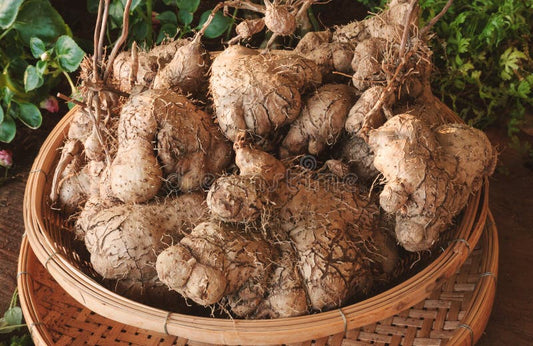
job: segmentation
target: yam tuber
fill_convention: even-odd
[[[481,181],[494,170],[496,157],[491,145],[485,135],[480,131],[461,124],[447,124],[437,127],[434,131],[423,121],[412,115],[402,114],[393,117],[381,127],[370,132],[369,144],[375,154],[374,165],[384,176],[386,183],[380,197],[380,205],[387,213],[396,214],[396,236],[401,245],[409,251],[420,251],[428,249],[438,240],[438,236],[451,224],[452,220],[465,206],[470,195],[481,187]]]
[[[335,144],[344,126],[347,115],[355,100],[353,89],[346,85],[336,84],[325,84],[318,89],[313,95],[306,100],[300,117],[293,123],[281,146],[280,151],[281,157],[286,157],[290,155],[297,155],[307,153],[314,155],[320,155],[326,148]]]
[[[157,259],[156,268],[160,280],[186,297],[201,305],[209,305],[220,301],[224,296],[235,293],[250,277],[267,276],[271,268],[270,261],[275,255],[275,251],[258,235],[243,232],[228,225],[224,225],[211,222],[203,222],[196,227],[176,245],[169,247],[160,254]]]
[[[235,141],[238,131],[247,130],[256,135],[269,139],[275,130],[294,121],[300,113],[301,105],[301,92],[321,83],[321,76],[315,64],[309,60],[293,55],[260,54],[256,51],[241,46],[235,45],[228,48],[213,60],[210,86],[217,118],[222,131],[231,141]]]
[[[204,198],[202,194],[196,193],[183,195],[158,204],[124,204],[107,207],[94,203],[87,206],[87,211],[77,221],[78,234],[84,235],[85,243],[90,254],[93,267],[103,278],[110,279],[134,281],[143,288],[145,284],[154,282],[153,278],[157,275],[154,266],[157,256],[165,247],[165,241],[169,243],[179,240],[187,230],[193,227],[206,217],[206,209],[204,205]]]
[[[230,148],[207,114],[198,109],[185,97],[170,91],[149,90],[132,96],[122,109],[118,131],[119,145],[117,155],[110,168],[111,187],[115,196],[125,202],[144,202],[154,197],[161,188],[164,175],[174,174],[173,181],[174,187],[182,191],[188,191],[200,188],[208,175],[221,173],[228,164],[231,158]],[[153,149],[156,145],[152,142],[157,138],[157,154],[161,162],[161,166]]]

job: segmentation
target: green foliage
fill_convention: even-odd
[[[508,126],[509,135],[514,136],[517,132],[527,106],[533,104],[533,62],[529,45],[530,35],[533,28],[533,2],[517,0],[477,0],[473,1],[459,0],[454,2],[450,9],[434,28],[436,35],[431,43],[437,72],[433,79],[433,89],[464,119],[473,125],[482,128],[504,118]],[[421,4],[422,12],[422,22],[428,22],[444,5],[447,0],[422,0]]]
[[[38,128],[42,122],[42,115],[37,105],[49,95],[52,88],[58,83],[60,76],[64,76],[70,84],[73,94],[76,90],[68,73],[73,72],[77,69],[85,54],[71,37],[71,31],[57,11],[53,8],[48,0],[11,0],[0,3],[0,72],[0,107],[1,111],[0,124],[0,142],[10,142],[14,139],[16,132],[16,120],[33,129]]]
[[[11,333],[22,327],[27,326],[23,322],[23,314],[21,308],[17,306],[18,298],[18,292],[15,288],[8,310],[5,311],[2,318],[0,318],[0,334],[6,334]],[[29,334],[27,333],[21,335],[13,335],[9,343],[0,342],[0,345],[21,346],[32,345],[33,343]]]
[[[135,41],[142,47],[147,48],[160,43],[167,38],[182,37],[198,29],[205,21],[210,11],[206,11],[198,17],[196,13],[200,4],[200,0],[150,0],[142,1],[138,0],[133,2],[130,10],[128,44],[129,47]],[[110,7],[110,24],[108,28],[108,38],[122,28],[122,18],[126,0],[112,0]],[[220,36],[228,29],[232,22],[230,18],[225,17],[221,14],[217,14],[207,30],[205,36],[209,38],[215,38]],[[98,7],[98,0],[87,0],[87,8],[90,12],[95,13]],[[198,26],[193,25],[196,19],[199,23]],[[109,44],[113,44],[110,40]]]

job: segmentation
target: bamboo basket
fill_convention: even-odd
[[[74,113],[73,109],[57,125],[44,143],[34,163],[27,183],[24,200],[24,219],[28,240],[37,258],[61,287],[77,301],[92,311],[126,325],[212,344],[283,344],[323,338],[335,334],[343,335],[352,330],[390,317],[422,301],[429,296],[460,268],[476,245],[483,231],[488,213],[488,180],[484,182],[483,189],[471,197],[453,233],[440,254],[419,272],[394,287],[366,300],[335,310],[306,316],[271,320],[247,320],[201,317],[171,312],[142,304],[120,296],[105,288],[95,280],[89,263],[80,257],[70,233],[63,229],[64,221],[59,214],[52,210],[48,199],[52,174],[59,155],[59,149],[62,145]],[[461,121],[454,117],[451,121]]]
[[[453,345],[472,345],[478,340],[487,324],[495,294],[498,265],[498,246],[497,231],[491,215],[481,241],[457,273],[443,283],[442,287],[431,293],[429,297],[416,305],[393,316],[372,324],[323,338],[300,343],[303,345],[345,345],[387,344],[392,345],[442,345],[446,343]],[[162,334],[123,324],[97,314],[77,302],[61,288],[39,262],[25,238],[20,251],[18,283],[20,299],[25,318],[34,341],[37,345],[72,345],[86,343],[92,345],[117,344],[144,345],[198,345],[198,343],[179,337]]]

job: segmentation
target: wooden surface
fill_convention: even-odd
[[[505,169],[500,169],[491,180],[491,192],[490,203],[500,234],[500,273],[494,309],[485,334],[477,345],[531,345],[533,341],[533,295],[533,267],[529,258],[533,244],[533,170],[524,167],[517,153],[509,149],[503,152],[500,159],[505,165]],[[19,246],[24,229],[22,218],[22,204],[24,187],[31,161],[31,154],[20,160],[17,175],[0,188],[0,311],[4,311],[9,302],[12,292],[16,285],[16,264]]]

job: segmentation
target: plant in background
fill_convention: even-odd
[[[159,44],[166,38],[182,37],[194,30],[199,30],[208,17],[211,10],[203,11],[198,18],[197,13],[200,5],[200,0],[148,0],[144,1],[133,0],[130,9],[128,47],[135,41],[143,48],[148,49],[154,44]],[[110,31],[121,29],[124,9],[127,0],[112,0],[109,9],[110,20],[107,32],[108,42],[112,43]],[[210,38],[217,38],[229,29],[233,22],[231,18],[225,16],[218,12],[203,36]],[[87,7],[89,12],[96,13],[99,0],[87,0]],[[195,20],[199,21],[197,25],[192,24]]]
[[[22,322],[23,316],[21,308],[17,306],[18,298],[18,292],[15,288],[9,307],[0,319],[0,334],[7,334],[15,332],[20,328],[27,326]],[[33,345],[30,335],[27,333],[20,335],[15,335],[11,336],[9,344],[0,341],[0,346],[7,345],[15,346],[22,345]]]
[[[16,119],[32,129],[39,128],[42,122],[42,115],[38,105],[50,111],[57,111],[57,107],[50,98],[51,89],[56,86],[62,76],[66,78],[70,86],[72,94],[76,94],[76,88],[69,74],[77,69],[85,54],[72,38],[71,31],[57,11],[53,8],[48,0],[4,0],[0,5],[0,120],[0,142],[11,142],[16,135]]]

